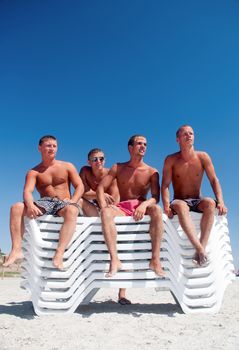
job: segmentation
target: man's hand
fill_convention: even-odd
[[[135,221],[139,221],[139,220],[143,219],[144,216],[147,208],[147,204],[146,202],[142,202],[135,210],[133,216],[133,217]]]
[[[114,200],[113,196],[109,195],[111,194],[105,193],[104,195],[107,206],[114,204],[115,204],[115,200]]]
[[[42,210],[38,208],[35,204],[32,205],[27,207],[26,214],[26,216],[32,219],[34,218],[34,219],[39,216],[43,215],[43,214]]]
[[[227,213],[227,209],[224,204],[223,202],[218,202],[217,205],[218,213],[219,215],[223,215]]]
[[[173,218],[174,215],[172,209],[169,207],[165,208],[164,209],[164,213],[169,217],[167,218],[171,218],[169,219]]]

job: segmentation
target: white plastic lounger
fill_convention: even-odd
[[[160,256],[162,265],[165,271],[166,277],[162,279],[157,276],[148,268],[151,255],[151,243],[149,233],[149,226],[150,218],[146,215],[143,220],[137,223],[130,217],[119,217],[115,218],[118,235],[117,242],[119,257],[122,262],[122,269],[112,278],[106,278],[105,274],[109,267],[109,256],[101,229],[101,222],[99,218],[79,217],[77,221],[77,229],[64,255],[64,270],[60,271],[53,267],[52,261],[57,245],[59,234],[63,219],[58,217],[48,216],[43,216],[35,220],[25,219],[25,229],[23,246],[24,250],[24,259],[21,286],[29,291],[31,295],[34,309],[37,315],[63,313],[73,313],[79,305],[89,303],[99,288],[113,287],[118,288],[156,288],[170,291],[181,307],[184,313],[213,312],[218,312],[221,306],[224,292],[226,287],[235,277],[226,216],[215,216],[214,223],[207,248],[209,263],[203,267],[196,267],[192,261],[195,251],[183,231],[176,216],[170,220],[164,215],[164,233]],[[192,217],[199,233],[201,214],[192,213]]]

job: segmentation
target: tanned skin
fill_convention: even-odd
[[[12,242],[12,249],[3,266],[8,266],[12,264],[17,260],[22,257],[22,252],[21,243],[24,230],[23,220],[24,216],[34,219],[44,214],[44,209],[37,206],[34,202],[33,194],[35,187],[42,197],[57,197],[58,199],[73,203],[77,203],[81,197],[84,191],[84,186],[73,164],[61,161],[55,159],[57,151],[57,141],[50,137],[46,137],[38,148],[42,158],[42,162],[27,172],[23,195],[24,203],[20,202],[13,205],[11,209],[10,218],[10,227]],[[68,205],[57,212],[58,215],[64,217],[64,222],[60,231],[59,242],[53,260],[53,265],[59,269],[63,269],[63,254],[75,230],[76,220],[80,209],[73,205]],[[75,190],[72,197],[70,191],[70,184],[72,184]]]
[[[159,257],[160,251],[160,244],[163,232],[162,212],[158,205],[160,193],[159,180],[159,175],[157,170],[144,163],[143,158],[145,154],[147,146],[147,142],[145,136],[134,136],[132,144],[127,145],[130,155],[130,159],[128,162],[115,164],[110,170],[107,176],[104,177],[97,188],[97,196],[101,209],[101,213],[102,225],[105,239],[109,252],[111,260],[109,270],[106,276],[111,277],[115,275],[122,265],[118,257],[116,242],[117,233],[114,221],[114,217],[119,216],[125,216],[125,213],[120,209],[107,203],[104,196],[105,191],[109,188],[113,181],[116,180],[120,195],[120,201],[137,199],[143,202],[138,206],[134,212],[133,217],[136,221],[141,220],[145,214],[151,216],[150,231],[152,246],[152,257],[149,266],[157,275],[163,277],[164,272],[161,266]],[[150,190],[151,198],[147,199],[147,195]]]
[[[109,174],[109,169],[105,167],[105,156],[102,150],[97,150],[97,151],[90,153],[88,161],[89,166],[82,167],[80,171],[80,175],[84,185],[85,191],[80,201],[81,206],[85,215],[88,216],[99,216],[99,211],[95,205],[89,202],[93,200],[97,200],[96,190],[97,190],[99,184],[105,176]],[[113,205],[119,202],[119,193],[116,180],[114,180],[104,194],[105,200],[108,205]],[[118,299],[126,299],[126,288],[119,288]]]
[[[176,139],[179,145],[180,151],[166,157],[163,170],[162,189],[161,188],[164,211],[171,219],[175,213],[178,215],[179,221],[184,231],[195,248],[196,252],[194,260],[197,264],[202,265],[207,261],[207,256],[205,250],[213,224],[215,207],[217,207],[219,215],[227,214],[227,209],[224,204],[221,187],[216,175],[214,167],[210,157],[206,152],[196,151],[194,148],[194,132],[191,126],[184,124],[177,132]],[[208,197],[203,197],[197,208],[203,213],[201,221],[201,236],[199,240],[197,237],[196,230],[190,215],[188,205],[182,200],[192,198],[197,199],[201,198],[201,186],[204,173],[206,173],[217,201],[217,206],[213,199]],[[170,206],[170,198],[169,187],[172,182],[174,193],[174,199]]]

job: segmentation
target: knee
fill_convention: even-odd
[[[104,221],[108,220],[106,221],[108,221],[112,219],[112,214],[110,208],[106,207],[107,208],[102,208],[101,211],[100,216],[101,214],[101,219]]]
[[[216,205],[215,201],[211,198],[207,197],[209,198],[204,198],[201,204],[202,204],[202,210],[205,211],[209,211],[214,212]]]
[[[152,219],[158,219],[162,217],[162,210],[159,205],[155,204],[149,207],[148,208],[147,212],[145,213],[148,214],[151,218]]]
[[[185,214],[189,213],[189,208],[188,206],[184,201],[180,200],[174,200],[171,206],[172,206],[172,209],[178,214]]]
[[[19,216],[23,215],[24,209],[24,204],[22,202],[18,202],[14,204],[11,207],[10,211],[11,215],[15,216]]]
[[[74,219],[78,216],[79,212],[79,210],[76,206],[72,205],[68,205],[63,209],[65,209],[64,212],[64,216],[65,218]]]

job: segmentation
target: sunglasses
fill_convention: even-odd
[[[105,158],[102,156],[100,157],[94,157],[90,158],[90,161],[95,162],[99,161],[102,162],[103,162]]]

